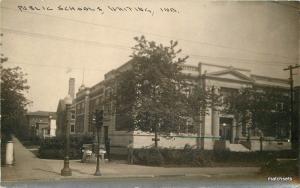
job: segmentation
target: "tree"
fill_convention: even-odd
[[[209,114],[208,109],[217,110],[222,106],[223,102],[222,100],[222,96],[218,90],[217,92],[214,86],[208,87],[207,88],[203,82],[201,82],[205,79],[205,75],[200,75],[195,85],[192,86],[192,90],[188,96],[188,101],[189,109],[188,107],[189,112],[188,112],[190,116],[197,125],[201,123],[201,121],[205,116]]]
[[[288,124],[289,120],[288,112],[289,114],[289,103],[288,96],[285,90],[278,88],[265,88],[261,89],[257,88],[243,88],[229,96],[225,100],[225,104],[224,113],[234,114],[237,121],[245,126],[248,125],[248,128],[253,130],[257,128],[263,132],[264,136],[276,136],[280,138],[287,138],[288,136],[289,128]]]
[[[164,46],[153,41],[147,41],[143,36],[139,38],[137,36],[135,39],[137,43],[133,48],[132,60],[118,73],[116,84],[115,99],[116,103],[117,125],[121,128],[133,130],[138,130],[157,133],[167,135],[171,133],[181,132],[185,131],[186,122],[192,119],[198,126],[200,113],[205,114],[208,108],[218,104],[218,95],[214,93],[213,88],[205,89],[200,80],[196,81],[192,78],[182,73],[182,65],[187,61],[188,57],[179,58],[181,50],[176,50],[178,42],[170,41],[170,46]]]
[[[176,132],[182,124],[186,121],[187,113],[187,99],[184,90],[187,86],[187,82],[184,76],[181,72],[182,69],[180,65],[184,63],[188,57],[180,58],[176,58],[182,50],[176,50],[177,42],[170,41],[170,46],[164,46],[161,44],[157,44],[153,41],[147,41],[143,36],[139,38],[137,36],[135,39],[137,43],[133,48],[133,53],[130,62],[131,65],[129,69],[120,73],[117,79],[117,98],[116,96],[117,114],[122,114],[124,122],[125,121],[131,122],[130,130],[139,130],[153,132],[159,131],[162,134],[167,134],[171,132]]]
[[[3,65],[8,58],[1,58],[1,116],[1,121],[2,123],[1,128],[1,132],[8,134],[13,132],[17,134],[21,132],[24,127],[21,127],[25,124],[26,107],[29,103],[24,94],[24,92],[28,91],[29,87],[27,84],[26,74],[22,71],[20,67],[8,68],[4,68]]]

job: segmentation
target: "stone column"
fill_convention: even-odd
[[[236,136],[237,138],[241,138],[242,136],[242,124],[237,124],[236,129]]]
[[[220,136],[219,133],[219,123],[220,125],[219,118],[219,111],[215,110],[217,109],[212,109],[212,134],[214,137],[218,137]]]
[[[220,125],[219,116],[219,112],[216,106],[214,104],[212,107],[212,134],[213,137],[217,137],[221,136],[219,134],[219,123]],[[217,95],[218,95],[219,92],[218,87],[214,87],[212,92]],[[215,102],[214,100],[213,102]]]
[[[231,138],[231,143],[234,143],[235,141],[235,140],[237,133],[237,126],[236,121],[234,118],[232,124],[232,128],[231,133],[232,131]]]
[[[204,124],[203,129],[204,129],[201,135],[203,135],[204,149],[207,150],[212,150],[213,148],[212,130],[212,109],[208,109],[208,113],[206,114],[205,115],[204,120]]]

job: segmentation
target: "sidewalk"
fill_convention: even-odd
[[[25,180],[44,179],[52,179],[58,176],[60,174],[55,173],[51,167],[46,163],[42,160],[38,158],[32,153],[23,146],[17,138],[13,138],[14,145],[15,159],[15,165],[11,166],[7,166],[1,167],[1,180],[7,181],[23,179]],[[4,157],[6,156],[1,156]]]
[[[70,167],[72,170],[72,176],[68,177],[64,177],[60,175],[60,172],[63,167],[63,160],[50,160],[37,158],[28,150],[14,137],[15,156],[16,158],[16,165],[9,167],[1,167],[2,176],[0,180],[5,181],[42,180],[46,181],[49,180],[72,179],[91,178],[142,178],[159,177],[192,176],[206,177],[208,178],[228,176],[254,176],[260,169],[256,167],[212,167],[183,167],[185,168],[177,167],[168,168],[162,167],[153,167],[137,165],[129,165],[124,162],[118,161],[103,163],[100,164],[100,170],[103,176],[97,177],[93,175],[95,171],[96,165],[94,162],[85,163],[81,163],[80,160],[70,160]]]

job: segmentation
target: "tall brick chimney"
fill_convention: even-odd
[[[70,78],[69,81],[69,89],[68,93],[72,98],[73,100],[75,96],[75,78]]]

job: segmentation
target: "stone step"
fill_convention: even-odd
[[[241,144],[229,144],[229,147],[228,147],[230,151],[241,152],[249,152],[250,150]]]

